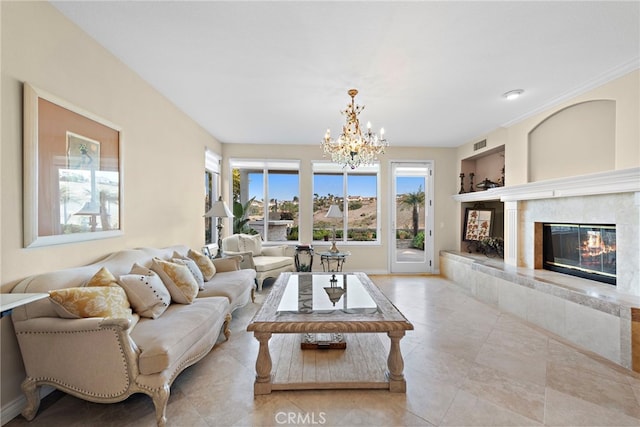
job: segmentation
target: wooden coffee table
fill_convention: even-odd
[[[247,327],[259,342],[254,389],[254,395],[268,394],[275,390],[376,388],[402,393],[406,392],[406,381],[403,373],[404,363],[400,348],[400,341],[407,330],[412,330],[413,326],[364,273],[281,273],[263,304]],[[300,350],[300,342],[307,333],[343,333],[349,343],[345,350]],[[378,335],[373,335],[385,332],[389,335],[390,341],[385,370],[383,347]],[[273,334],[287,334],[274,338],[277,358],[276,369],[272,374],[273,364],[269,344]]]

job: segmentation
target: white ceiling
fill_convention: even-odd
[[[328,126],[336,136],[344,122],[339,112],[349,103],[348,88],[360,89],[355,102],[366,105],[360,120],[372,122],[374,129],[384,127],[390,145],[454,147],[473,140],[492,130],[511,123],[639,67],[640,61],[640,2],[543,2],[539,1],[519,2],[306,2],[211,2],[65,2],[54,1],[53,5],[222,142],[268,144],[319,144]],[[526,91],[517,101],[506,101],[501,95],[507,91],[520,88]]]

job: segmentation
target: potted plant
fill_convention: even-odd
[[[484,253],[489,257],[495,257],[496,255],[502,258],[504,254],[504,242],[503,238],[499,237],[484,237],[480,242]]]

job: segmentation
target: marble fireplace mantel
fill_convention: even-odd
[[[538,268],[535,262],[535,238],[534,227],[536,222],[550,221],[592,223],[615,223],[622,227],[620,239],[621,245],[619,265],[625,265],[618,274],[620,291],[640,296],[640,286],[636,283],[640,274],[640,242],[637,236],[640,219],[640,168],[625,169],[542,181],[531,183],[495,188],[484,191],[454,195],[454,199],[461,202],[499,201],[504,203],[504,237],[505,241],[504,262],[509,265],[534,269]]]

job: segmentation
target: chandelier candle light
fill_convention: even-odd
[[[371,131],[371,122],[367,123],[367,130],[364,136],[360,127],[358,116],[365,107],[356,104],[354,99],[359,90],[351,89],[347,92],[351,98],[351,103],[341,113],[346,116],[346,123],[343,127],[341,135],[335,140],[331,138],[330,129],[327,129],[322,146],[325,156],[329,155],[333,161],[342,165],[343,167],[348,165],[352,170],[361,165],[368,165],[373,163],[377,159],[379,154],[384,154],[385,148],[389,145],[387,141],[384,137],[384,129],[381,127],[379,135]]]

